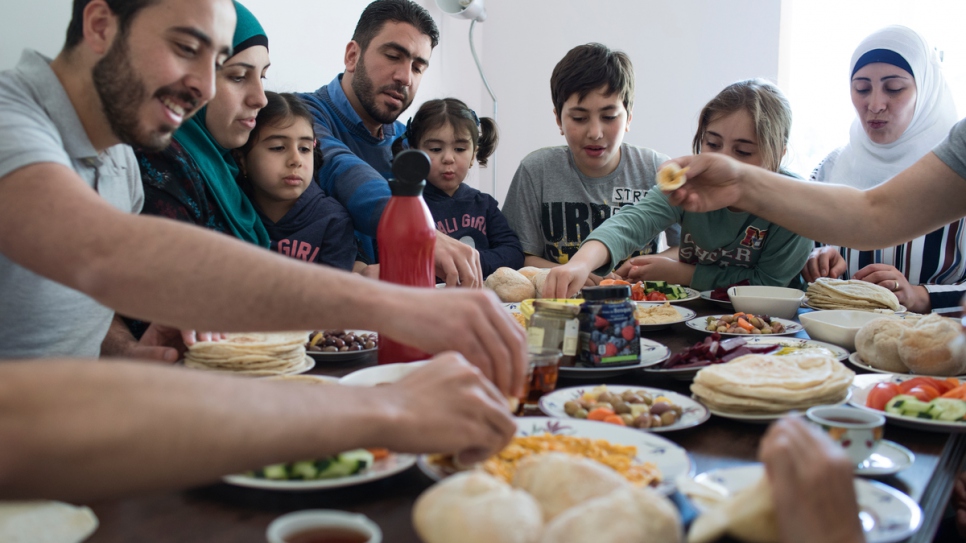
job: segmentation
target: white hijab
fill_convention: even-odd
[[[830,183],[843,184],[862,189],[872,188],[894,176],[924,156],[945,138],[958,119],[951,93],[942,74],[938,55],[921,36],[907,27],[894,25],[875,32],[862,41],[853,54],[850,64],[850,75],[860,57],[871,50],[886,49],[901,55],[912,68],[917,90],[917,96],[914,115],[908,127],[896,141],[888,144],[879,144],[870,140],[858,118],[853,123],[850,130],[850,142],[840,154],[828,179]]]

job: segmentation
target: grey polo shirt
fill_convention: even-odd
[[[23,167],[38,163],[56,163],[72,168],[84,182],[112,205],[125,212],[139,213],[143,202],[143,190],[138,166],[131,147],[119,144],[97,154],[87,135],[63,87],[49,66],[50,60],[34,51],[25,50],[16,68],[0,73],[0,184],[8,174]],[[0,359],[63,356],[97,357],[114,312],[81,293],[46,279],[12,262],[0,253]]]

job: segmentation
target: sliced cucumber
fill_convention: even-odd
[[[966,414],[966,401],[949,398],[937,398],[930,401],[934,405],[932,412],[934,409],[936,413],[935,419],[946,421],[955,421],[963,419]]]
[[[895,395],[886,405],[885,412],[901,415],[912,416],[917,416],[929,410],[930,406],[928,403],[919,400],[912,395]]]
[[[364,449],[359,449],[342,453],[336,456],[325,470],[319,473],[319,478],[327,478],[340,477],[355,474],[371,466],[374,460],[373,455],[368,451]]]
[[[284,464],[277,464],[266,466],[262,470],[265,478],[267,479],[284,480],[288,478],[287,465],[283,463]]]
[[[292,478],[297,479],[304,479],[309,480],[317,478],[319,470],[316,467],[314,461],[300,461],[292,464],[290,470]]]

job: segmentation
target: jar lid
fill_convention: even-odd
[[[631,298],[631,292],[630,286],[624,285],[609,285],[607,286],[586,287],[581,290],[582,296],[585,300],[599,300],[612,299]]]
[[[533,302],[534,311],[544,310],[561,311],[569,313],[573,316],[579,315],[580,306],[568,303],[537,300]]]

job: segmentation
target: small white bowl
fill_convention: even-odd
[[[895,316],[865,311],[849,310],[824,310],[803,313],[798,317],[810,338],[838,345],[851,351],[855,351],[855,337],[857,333],[864,325],[873,320],[881,318],[899,318]]]
[[[787,319],[791,319],[795,317],[805,295],[803,291],[784,287],[762,286],[739,286],[729,288],[728,293],[732,304],[736,311]]]
[[[344,376],[339,380],[339,384],[351,386],[375,386],[381,384],[392,383],[398,381],[411,372],[428,363],[428,361],[417,361],[415,362],[386,364],[373,366],[361,369]]]
[[[276,519],[269,525],[266,534],[269,543],[287,543],[292,536],[315,529],[339,529],[357,532],[363,536],[369,536],[365,543],[382,543],[382,532],[378,525],[365,515],[336,510],[326,510],[318,509],[298,511],[281,516]]]

